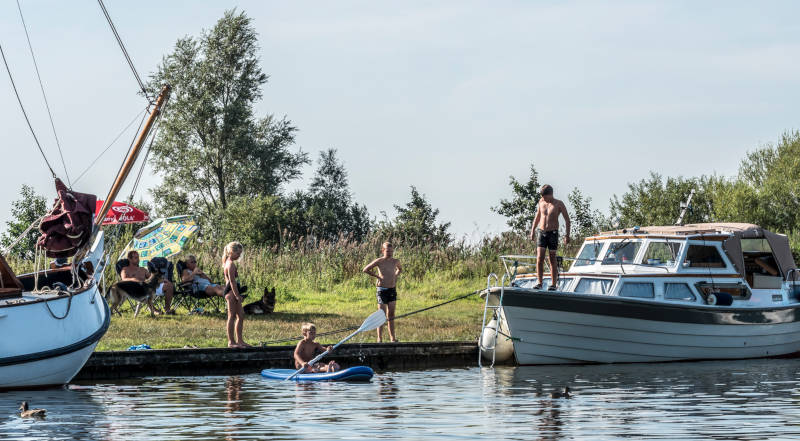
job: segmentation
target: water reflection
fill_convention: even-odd
[[[702,438],[757,439],[797,438],[800,434],[800,363],[796,360],[759,360],[753,361],[619,365],[479,368],[380,373],[369,383],[301,383],[266,380],[257,375],[165,378],[154,378],[98,384],[84,384],[65,389],[0,393],[0,432],[0,439],[233,439],[258,438],[300,439],[378,438],[427,439],[489,437],[507,439],[586,439],[653,438],[694,439]],[[16,410],[23,399],[49,411],[44,421],[21,420]],[[551,393],[568,385],[574,395],[569,399],[551,398]]]

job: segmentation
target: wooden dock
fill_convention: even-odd
[[[244,349],[215,348],[114,351],[94,352],[75,380],[121,379],[151,376],[193,376],[259,373],[264,368],[294,368],[292,358],[294,346],[269,346]],[[439,367],[464,367],[477,365],[478,348],[476,342],[438,342],[434,343],[370,343],[341,345],[328,359],[333,359],[343,366],[366,365],[378,371],[420,369]]]

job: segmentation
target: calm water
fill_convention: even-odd
[[[264,380],[259,375],[158,378],[98,384],[77,384],[64,389],[0,393],[0,439],[304,439],[474,439],[480,437],[507,439],[800,439],[800,360],[760,360],[748,361],[564,367],[479,368],[379,373],[370,384],[332,383],[300,384]],[[22,399],[49,411],[45,420],[23,420],[14,414]],[[568,384],[575,395],[570,399],[551,399],[549,392]]]

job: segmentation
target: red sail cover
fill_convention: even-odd
[[[60,179],[56,178],[56,188],[58,196],[52,210],[43,220],[40,225],[41,234],[36,245],[45,249],[48,257],[56,258],[72,256],[87,242],[91,235],[93,216],[96,205],[96,196],[69,190]]]
[[[146,213],[128,204],[115,201],[108,212],[101,225],[111,225],[148,222],[150,221],[149,215]],[[99,212],[104,201],[97,199],[96,204],[95,213]]]

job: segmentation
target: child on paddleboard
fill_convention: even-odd
[[[373,261],[364,268],[363,272],[377,279],[377,294],[378,308],[384,311],[387,317],[387,326],[391,342],[396,342],[398,341],[395,335],[394,321],[397,295],[396,288],[397,278],[402,271],[402,265],[398,259],[393,258],[394,247],[389,241],[382,243],[382,257]],[[382,343],[382,326],[377,328],[377,341]],[[377,268],[378,273],[373,272],[373,268]]]
[[[318,362],[311,366],[307,364],[319,353],[332,350],[331,346],[325,347],[314,341],[316,334],[316,326],[312,323],[305,323],[302,327],[302,332],[303,338],[297,345],[294,352],[295,369],[305,368],[305,373],[334,372],[340,369],[340,366],[333,360],[327,363]]]

